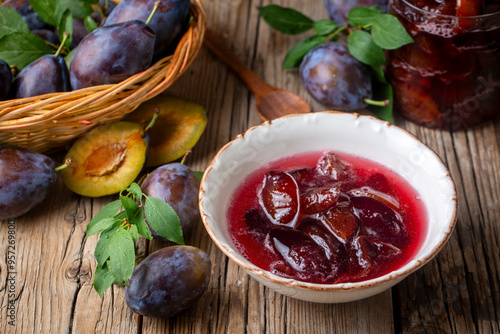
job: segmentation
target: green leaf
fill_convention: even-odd
[[[93,229],[93,226],[105,218],[114,217],[118,211],[121,207],[121,201],[117,200],[116,200],[112,202],[103,207],[91,220],[87,226],[87,237],[88,235],[88,231]]]
[[[105,231],[111,228],[118,222],[120,222],[120,220],[118,220],[113,217],[106,217],[108,218],[104,218],[91,226],[91,228],[87,227],[86,233],[87,237],[94,234],[104,231]]]
[[[141,201],[142,199],[142,191],[140,187],[137,183],[133,182],[126,190],[134,196],[136,201]]]
[[[327,35],[333,32],[338,28],[338,24],[328,19],[323,19],[315,22],[314,23],[314,34],[317,35]]]
[[[143,207],[138,207],[138,208],[132,215],[128,216],[129,222],[130,224],[134,224],[136,225],[140,223],[142,221],[144,221],[144,214]]]
[[[53,53],[53,49],[47,46],[45,42],[41,37],[31,34],[19,32],[15,32],[0,38],[0,59],[2,59],[10,65],[15,65],[20,70],[30,63],[44,55]]]
[[[393,50],[391,49],[396,49],[406,44],[413,42],[413,40],[410,35],[406,32],[405,28],[395,16],[388,14],[382,14],[377,16],[373,24],[371,32],[372,32],[373,41],[379,46],[384,49]]]
[[[30,30],[28,26],[19,14],[13,9],[9,7],[0,7],[0,37],[7,35],[11,33],[18,32],[30,33]]]
[[[90,4],[98,3],[98,0],[87,1],[83,0],[55,0],[58,4],[56,14],[69,10],[72,14],[72,16],[78,19],[83,19],[93,13],[93,10]]]
[[[120,199],[129,220],[130,220],[130,217],[132,217],[136,215],[137,213],[138,208],[139,208],[137,203],[132,199],[128,197],[121,195],[120,194]]]
[[[271,4],[264,7],[257,7],[258,10],[263,19],[273,28],[285,34],[296,35],[307,31],[313,28],[314,22],[313,20],[301,13],[293,9]]]
[[[73,31],[73,17],[70,11],[66,10],[63,15],[58,25],[58,32],[59,40],[62,41],[64,32],[66,32],[69,34],[69,38],[67,40],[65,44],[65,47],[69,49],[71,45],[72,41]]]
[[[348,15],[348,20],[350,24],[354,27],[371,25],[380,14],[380,8],[376,7],[374,8],[360,7],[356,7],[351,9]]]
[[[299,66],[304,56],[313,48],[325,42],[325,37],[321,36],[314,35],[304,39],[299,42],[293,47],[288,51],[283,62],[283,69],[291,69]]]
[[[133,241],[136,241],[138,238],[138,229],[137,225],[133,224],[132,224],[128,230],[128,232],[131,236]]]
[[[388,99],[390,102],[389,106],[379,107],[381,106],[368,105],[367,109],[374,113],[377,117],[381,119],[389,122],[394,124],[393,111],[393,95],[392,86],[389,84],[376,83],[378,84],[373,85],[373,100],[382,101]]]
[[[383,49],[374,43],[372,37],[368,32],[361,30],[354,30],[348,37],[348,48],[351,55],[361,62],[368,65],[373,66],[377,66],[384,65],[386,61]]]
[[[58,1],[56,0],[31,0],[30,3],[33,9],[43,21],[49,24],[54,26],[58,26],[59,21],[55,14],[56,14],[56,9]],[[64,11],[60,13],[62,14]]]
[[[137,221],[135,225],[137,226],[138,232],[141,235],[150,240],[152,240],[152,235],[150,230],[149,227],[144,219],[140,221]]]
[[[119,281],[121,286],[128,285],[128,281],[132,275],[135,263],[135,253],[134,242],[130,233],[123,228],[118,228],[110,237],[106,245],[106,249],[109,254],[109,259],[107,263],[115,279]]]
[[[95,272],[95,274],[93,284],[94,288],[102,299],[103,295],[106,290],[112,285],[114,281],[114,277],[107,266],[103,267],[101,266],[97,266]]]
[[[54,26],[59,27],[61,21],[65,12],[69,10],[73,17],[81,19],[91,14],[93,10],[90,4],[98,2],[94,0],[90,1],[86,0],[31,0],[30,3],[34,10],[44,22]]]
[[[64,59],[68,66],[68,68],[70,64],[73,56],[76,51],[76,48],[73,49],[68,53]]]
[[[127,213],[127,218],[130,224],[137,224],[137,222],[144,219],[144,213],[143,208],[138,205],[136,201],[135,201],[129,197],[127,197],[120,195],[121,200],[126,213]],[[141,191],[141,195],[142,197],[142,193]]]
[[[375,78],[378,82],[386,84],[388,83],[385,77],[385,74],[383,66],[371,66],[371,68],[373,72]],[[376,84],[378,83],[373,83]]]
[[[115,233],[117,229],[118,231],[119,226],[117,226],[107,231],[103,231],[100,236],[99,240],[94,251],[94,255],[96,259],[99,266],[103,266],[108,259],[109,257],[109,253],[106,248],[107,243],[109,240],[111,235]]]
[[[96,22],[93,20],[91,16],[87,16],[86,18],[85,16],[84,23],[85,27],[89,33],[93,32],[98,27]]]
[[[171,241],[181,245],[185,243],[182,234],[182,230],[180,224],[180,220],[178,216],[171,206],[163,200],[153,197],[145,196],[146,203],[144,208],[147,221],[150,227],[160,235]]]
[[[193,172],[200,181],[201,181],[204,173],[203,171],[193,171]]]

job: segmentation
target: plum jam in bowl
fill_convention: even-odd
[[[320,112],[283,117],[249,129],[222,148],[205,171],[200,188],[200,210],[203,222],[211,238],[220,249],[254,278],[271,289],[296,299],[321,303],[339,303],[363,299],[387,290],[430,261],[444,246],[453,231],[457,217],[457,202],[455,185],[445,165],[433,151],[405,130],[373,117],[332,111]]]

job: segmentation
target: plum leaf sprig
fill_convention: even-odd
[[[184,243],[179,217],[168,203],[160,199],[147,196],[142,193],[140,186],[136,183],[132,183],[128,188],[121,192],[118,199],[106,205],[92,218],[87,227],[86,232],[87,237],[100,232],[100,237],[94,253],[97,263],[93,284],[94,288],[102,298],[105,291],[113,284],[121,286],[128,286],[128,281],[131,277],[135,266],[135,251],[134,242],[141,235],[150,240],[152,239],[151,229],[172,242],[183,245]]]
[[[291,8],[282,7],[278,5],[269,5],[264,7],[258,7],[259,12],[263,19],[273,28],[285,34],[295,35],[303,33],[313,28],[314,34],[302,40],[288,51],[283,62],[283,69],[289,69],[297,67],[306,53],[314,47],[328,41],[336,41],[342,35],[346,36],[351,54],[362,63],[372,66],[380,66],[385,64],[384,50],[396,49],[414,41],[396,17],[390,14],[383,13],[378,6],[366,7],[355,7],[349,12],[348,19],[349,23],[340,25],[328,19],[323,19],[315,21],[303,14]]]
[[[272,4],[262,7],[258,7],[258,11],[264,20],[273,28],[285,34],[296,35],[304,33],[312,29],[314,34],[301,40],[286,53],[282,66],[284,70],[298,67],[307,53],[312,49],[326,42],[337,41],[342,37],[346,38],[349,53],[360,62],[370,67],[374,78],[378,84],[374,91],[377,99],[391,101],[390,105],[382,106],[372,106],[368,107],[379,117],[392,122],[392,88],[387,81],[383,70],[386,63],[384,51],[398,48],[406,44],[412,43],[413,39],[395,16],[385,13],[378,6],[364,7],[355,7],[348,13],[348,22],[344,24],[339,24],[329,19],[322,19],[315,21],[294,9]]]

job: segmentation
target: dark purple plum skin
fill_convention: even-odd
[[[108,84],[116,84],[139,72],[146,70],[151,64],[156,36],[152,29],[139,20],[125,22],[98,28],[84,38],[77,47],[70,65],[70,80],[72,88],[76,90],[87,87]]]
[[[12,219],[22,215],[29,211],[38,204],[46,197],[56,180],[56,174],[54,170],[54,164],[53,160],[46,156],[24,148],[17,147],[10,145],[0,145],[0,220]]]
[[[371,99],[372,95],[372,89],[370,73],[368,68],[357,60],[351,55],[345,45],[335,42],[326,42],[310,50],[303,59],[299,68],[300,77],[304,86],[314,99],[325,106],[338,110],[349,111],[365,108],[367,105],[363,99]]]
[[[71,91],[71,88],[69,78],[69,72],[65,61],[63,57],[52,55],[44,55],[26,66],[17,76],[14,82],[15,98],[22,98],[57,92],[64,92]]]
[[[149,317],[162,318],[167,318],[177,314],[189,308],[203,295],[209,284],[211,272],[211,262],[209,256],[203,251],[193,246],[169,246],[156,251],[144,259],[135,269],[127,287],[125,287],[125,295],[126,303],[133,312]]]
[[[376,6],[380,7],[383,11],[387,11],[388,0],[330,0],[325,0],[325,7],[330,18],[330,19],[339,24],[347,23],[348,19],[348,15],[350,10],[356,7],[367,7]]]
[[[157,168],[147,176],[141,186],[143,193],[148,196],[161,199],[170,204],[179,217],[184,237],[187,235],[200,220],[200,215],[198,201],[198,196],[200,185],[200,181],[192,171],[185,165],[181,163],[170,163]],[[152,230],[154,238],[162,238]]]
[[[190,0],[161,0],[158,9],[149,25],[153,29],[157,35],[157,39],[155,45],[155,53],[154,57],[156,58],[165,52],[171,49],[171,45],[176,42],[182,33],[184,24],[189,14]],[[151,13],[157,0],[124,0],[117,5],[112,11],[105,22],[105,26],[136,19],[143,21],[147,20]]]
[[[12,72],[9,66],[5,61],[1,60],[0,61],[0,101],[6,99],[10,91],[12,84],[12,78],[13,80]]]

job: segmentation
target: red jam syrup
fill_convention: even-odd
[[[233,242],[240,253],[256,266],[280,276],[307,282],[326,284],[363,281],[381,276],[407,264],[418,251],[425,237],[427,226],[427,213],[418,193],[399,175],[378,163],[362,158],[342,153],[324,152],[312,152],[279,159],[251,173],[234,193],[228,211],[229,230]]]

